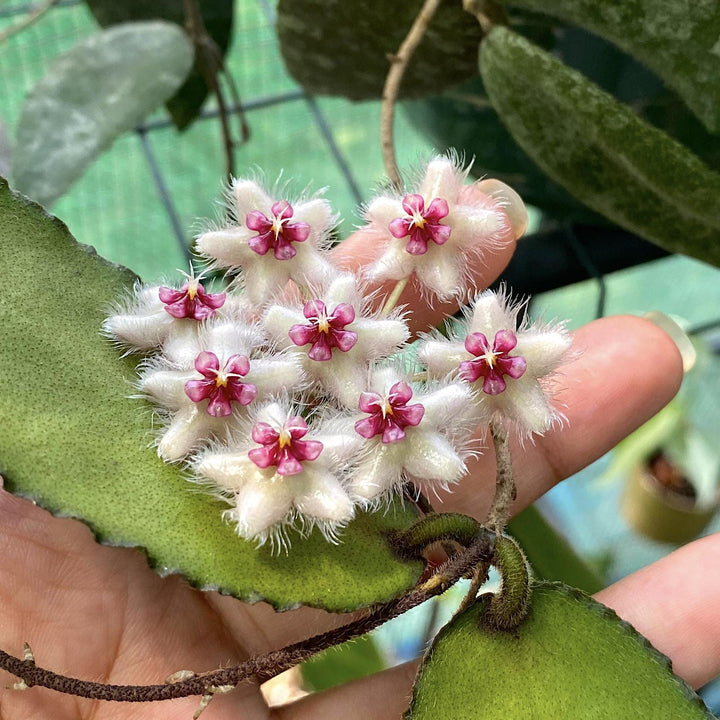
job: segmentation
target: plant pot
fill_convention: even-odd
[[[694,538],[702,532],[717,511],[717,503],[707,506],[698,507],[694,498],[685,488],[683,492],[671,489],[661,483],[653,473],[648,462],[638,466],[630,473],[621,502],[621,512],[630,525],[640,533],[651,539],[666,543],[681,544]]]

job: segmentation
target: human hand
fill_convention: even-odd
[[[25,640],[34,648],[38,664],[66,674],[111,683],[157,683],[178,669],[209,670],[278,648],[348,620],[309,608],[278,615],[262,603],[250,607],[231,598],[192,590],[178,577],[161,578],[152,573],[140,551],[98,546],[87,528],[76,521],[55,518],[30,503],[0,491],[0,598],[3,610],[0,626],[0,647],[16,654]],[[517,512],[562,479],[597,458],[657,411],[675,394],[681,377],[681,362],[673,342],[652,324],[634,317],[597,320],[576,333],[574,343],[583,354],[563,370],[563,391],[557,399],[566,406],[567,425],[513,452],[518,487]],[[720,612],[716,611],[720,584],[702,571],[720,552],[720,541],[713,537],[698,541],[599,594],[599,598],[632,623],[674,661],[676,671],[696,686],[720,672]],[[266,707],[256,683],[244,682],[231,694],[215,699],[206,712],[208,720],[242,716],[248,719],[303,720],[311,718],[399,718],[408,703],[413,667],[403,666],[272,712]],[[157,719],[191,718],[198,698],[135,706],[81,700],[37,688],[24,692],[4,690],[0,698],[0,716],[6,720],[34,718]],[[441,510],[457,509],[484,519],[491,498],[494,463],[491,449],[476,462],[472,474],[447,499]],[[475,276],[479,286],[490,284],[510,258],[512,244],[491,256]],[[357,262],[368,246],[358,234],[337,250],[349,265]],[[415,313],[417,330],[435,325],[443,309]],[[410,291],[402,299],[422,310],[421,300]],[[419,328],[417,318],[423,318],[427,327]],[[2,685],[15,681],[5,674]]]

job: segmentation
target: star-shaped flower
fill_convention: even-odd
[[[481,191],[478,185],[465,185],[468,170],[462,168],[454,157],[438,156],[429,163],[414,192],[398,196],[378,196],[366,208],[367,225],[364,230],[371,240],[383,244],[384,248],[379,258],[367,267],[366,274],[372,281],[401,280],[414,275],[421,286],[442,300],[465,294],[470,283],[470,269],[472,262],[511,241],[524,230],[524,206],[516,193],[497,181],[492,186],[493,196]]]
[[[346,407],[356,408],[360,394],[366,387],[368,363],[385,358],[396,352],[409,337],[409,329],[400,314],[396,313],[384,319],[370,309],[368,300],[354,275],[344,273],[336,276],[314,294],[314,298],[303,305],[301,301],[271,304],[262,320],[268,334],[281,347],[291,350],[299,357],[308,376],[314,378],[325,391],[333,395]]]
[[[227,317],[248,318],[251,313],[250,305],[242,296],[232,293],[208,293],[202,283],[202,273],[196,277],[191,269],[190,274],[178,270],[185,279],[179,288],[157,285],[146,285],[138,282],[130,293],[116,305],[103,323],[103,332],[129,353],[142,352],[161,347],[173,336],[191,337],[199,332],[204,321],[212,317],[223,318]]]
[[[544,432],[562,419],[562,415],[552,404],[553,385],[552,374],[567,358],[572,339],[563,324],[530,324],[523,321],[518,328],[518,314],[521,306],[511,304],[503,292],[486,291],[478,296],[468,311],[466,320],[451,330],[450,339],[428,339],[420,344],[418,358],[426,365],[431,376],[443,377],[454,372],[477,389],[475,396],[486,423],[496,414],[505,419],[523,436]]]
[[[159,405],[165,424],[158,442],[158,454],[167,461],[181,460],[212,438],[223,437],[239,423],[256,397],[261,400],[272,394],[304,386],[304,376],[298,360],[283,353],[270,353],[263,350],[265,339],[259,325],[246,324],[233,320],[211,320],[200,334],[187,337],[184,344],[175,341],[166,353],[145,363],[139,381],[140,389]]]
[[[465,461],[470,452],[473,413],[472,392],[464,382],[440,382],[421,389],[413,389],[407,379],[393,366],[372,371],[368,388],[361,398],[359,407],[363,414],[352,418],[358,445],[363,454],[349,481],[349,490],[361,503],[373,505],[399,490],[406,481],[410,480],[424,490],[435,492],[458,481],[466,472]]]
[[[255,180],[237,179],[232,183],[228,196],[229,224],[225,227],[208,231],[198,237],[196,248],[215,267],[228,269],[232,272],[242,271],[245,293],[251,302],[261,305],[272,295],[284,288],[290,278],[302,286],[316,282],[331,268],[323,252],[330,232],[336,221],[328,202],[317,197],[290,203],[286,198],[270,196]]]
[[[354,506],[343,484],[344,475],[350,466],[352,445],[336,428],[336,418],[330,416],[310,427],[289,402],[280,400],[261,407],[229,447],[209,450],[197,457],[194,468],[202,480],[209,482],[232,507],[225,514],[243,538],[263,544],[267,541],[287,546],[287,530],[292,526],[306,534],[316,525],[330,541],[335,541],[337,532],[354,517]]]

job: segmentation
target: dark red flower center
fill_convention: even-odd
[[[369,413],[369,417],[361,419],[355,423],[355,430],[363,437],[369,439],[378,435],[382,435],[382,442],[386,444],[399,441],[405,438],[405,428],[409,426],[418,426],[424,415],[425,409],[422,404],[407,405],[413,394],[412,390],[408,384],[403,381],[393,384],[386,398],[374,392],[364,392],[360,395],[359,406],[363,412]]]
[[[318,441],[301,439],[308,433],[308,425],[301,416],[291,416],[279,429],[265,422],[259,422],[254,425],[252,431],[252,439],[263,447],[251,449],[248,453],[250,460],[256,465],[261,468],[276,466],[278,474],[283,476],[294,475],[303,471],[303,461],[313,461],[319,456],[323,449],[323,444]]]
[[[221,368],[219,358],[214,353],[205,351],[199,354],[195,361],[195,368],[204,378],[187,381],[185,385],[185,393],[194,402],[198,403],[204,400],[208,399],[207,413],[216,417],[228,416],[232,414],[232,401],[244,406],[250,404],[257,396],[257,387],[250,383],[244,383],[241,378],[249,372],[250,367],[248,358],[241,355],[232,355]]]
[[[271,208],[271,218],[257,210],[249,212],[246,217],[246,227],[259,233],[248,240],[248,245],[256,254],[265,255],[271,248],[277,260],[286,260],[296,256],[296,251],[291,243],[298,242],[303,242],[308,238],[310,231],[310,226],[304,222],[292,220],[294,211],[289,202],[283,200],[274,203]]]
[[[389,226],[390,233],[398,239],[410,236],[406,246],[407,252],[414,255],[421,255],[427,252],[430,240],[438,245],[444,244],[450,238],[451,230],[449,226],[441,224],[440,220],[448,215],[449,211],[448,204],[444,199],[438,198],[433,199],[426,210],[424,198],[418,194],[405,195],[401,205],[407,214],[403,217],[394,219]]]
[[[332,359],[332,349],[336,348],[342,352],[348,352],[356,344],[358,337],[355,332],[344,329],[355,320],[355,312],[352,306],[346,303],[340,303],[329,314],[324,303],[316,299],[305,304],[303,313],[309,322],[292,326],[289,331],[289,337],[296,346],[311,345],[308,355],[312,360],[325,361]]]
[[[482,391],[490,395],[497,395],[505,391],[506,387],[505,375],[518,380],[527,369],[527,361],[522,356],[511,356],[510,352],[517,346],[517,337],[511,330],[501,330],[496,333],[492,349],[485,335],[481,333],[472,333],[465,338],[465,347],[468,352],[475,356],[475,359],[461,362],[459,366],[461,377],[472,384],[483,376]]]

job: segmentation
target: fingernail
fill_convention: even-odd
[[[665,332],[673,341],[676,345],[681,355],[683,364],[683,372],[686,373],[694,366],[697,358],[697,352],[690,338],[681,325],[679,321],[660,311],[650,311],[643,316]]]

